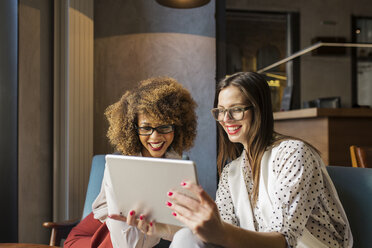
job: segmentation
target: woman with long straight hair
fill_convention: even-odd
[[[218,169],[220,177],[215,203],[201,187],[187,181],[180,184],[195,194],[196,198],[191,198],[178,192],[169,192],[169,206],[172,210],[174,216],[188,227],[177,232],[173,239],[172,247],[182,248],[187,247],[330,247],[352,247],[353,241],[348,221],[335,189],[317,150],[307,143],[299,139],[279,134],[274,131],[274,124],[269,86],[262,75],[251,72],[240,72],[227,77],[219,83],[216,93],[216,107],[210,111],[218,123],[219,148],[218,153]]]

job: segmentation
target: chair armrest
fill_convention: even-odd
[[[51,246],[59,246],[62,239],[68,238],[67,237],[72,228],[77,225],[80,221],[80,219],[74,219],[76,220],[71,220],[59,222],[44,222],[42,225],[47,228],[51,229],[50,243],[48,244]]]
[[[71,227],[71,228],[77,225],[80,221],[80,219],[73,219],[75,220],[71,220],[59,222],[44,222],[42,225],[47,228],[56,228],[61,229]]]

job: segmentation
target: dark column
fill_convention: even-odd
[[[218,83],[226,74],[226,5],[225,0],[219,0],[221,1],[216,1],[216,7],[215,5],[216,11],[216,83]]]
[[[284,108],[285,110],[294,109],[301,109],[301,99],[300,66],[300,58],[297,58],[292,61],[287,63],[286,68],[287,66],[287,76],[288,78],[287,83],[287,87],[292,89],[292,98],[290,103],[290,109]],[[287,13],[287,43],[288,41],[287,50],[287,57],[294,53],[300,50],[299,48],[300,40],[299,34],[300,34],[299,26],[299,22],[300,22],[298,13]]]
[[[17,155],[18,151],[17,146],[17,130],[18,118],[17,120],[18,84],[17,74],[18,68],[18,37],[17,33],[18,21],[18,1],[0,1],[0,35],[1,39],[0,46],[0,135],[0,197],[1,201],[0,208],[0,212],[3,213],[2,219],[2,223],[0,227],[0,242],[18,242],[18,198]]]

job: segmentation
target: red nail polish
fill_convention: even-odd
[[[133,216],[135,212],[136,211],[131,210],[133,211],[130,211],[130,215]]]
[[[173,217],[174,216],[176,216],[178,215],[174,212],[172,212]]]
[[[112,216],[110,215],[108,215],[108,218],[112,218]]]
[[[142,220],[143,220],[143,215],[140,215],[139,219]]]
[[[183,182],[182,181],[181,186],[186,186],[186,184],[187,183]]]
[[[168,196],[172,196],[173,194],[173,192],[168,192]]]
[[[172,203],[171,202],[167,202],[168,207],[169,206],[172,206]]]
[[[152,228],[153,224],[151,221],[149,224]]]

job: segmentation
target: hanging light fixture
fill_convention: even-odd
[[[159,4],[167,7],[176,8],[193,8],[202,6],[210,2],[210,0],[156,0]]]

